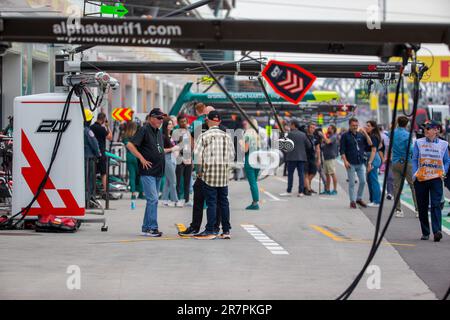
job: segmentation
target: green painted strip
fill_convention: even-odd
[[[414,207],[414,201],[413,203],[412,193],[411,189],[408,184],[405,184],[402,193],[401,197],[401,201],[405,202],[411,206]],[[443,216],[447,214],[443,212],[442,223],[443,226],[450,230],[450,221],[447,221],[448,217]],[[450,204],[446,198],[446,200],[444,205],[444,209],[450,209]],[[379,180],[381,186],[383,182],[383,176],[380,176]]]

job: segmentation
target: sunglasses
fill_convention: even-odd
[[[159,116],[157,117],[153,117],[159,120],[164,120],[164,117]]]

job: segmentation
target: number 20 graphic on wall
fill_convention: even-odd
[[[51,120],[45,119],[47,120],[42,120],[36,132],[39,133],[52,133],[65,132],[71,121],[72,120]]]

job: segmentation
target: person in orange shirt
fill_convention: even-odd
[[[425,137],[416,140],[413,151],[412,163],[414,186],[417,202],[422,233],[421,240],[429,240],[430,230],[428,215],[428,208],[431,199],[431,217],[432,229],[434,236],[434,241],[439,242],[442,238],[442,224],[441,201],[443,194],[443,181],[450,164],[450,160],[448,152],[448,142],[438,138],[440,124],[435,121],[430,121],[425,123],[424,127],[425,131]]]

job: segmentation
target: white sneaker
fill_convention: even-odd
[[[396,210],[395,216],[398,218],[403,218],[404,216],[404,212],[401,210]]]
[[[418,218],[419,218],[419,214],[416,210],[415,212],[415,217]]]
[[[304,193],[298,193],[297,197],[304,197]]]
[[[165,206],[170,207],[175,207],[175,202],[172,201],[168,201],[165,205]]]
[[[366,206],[375,208],[379,207],[379,204],[371,202],[372,203],[370,203]]]
[[[184,207],[184,200],[179,200],[181,201],[177,201],[175,204],[176,207]]]
[[[282,197],[291,197],[292,196],[292,192],[286,192],[284,193],[283,193],[278,194]]]
[[[193,207],[193,202],[191,201],[187,201],[189,202],[185,203],[185,206],[188,207]]]
[[[161,200],[160,202],[159,200],[159,205],[163,206],[167,206],[168,202],[167,200]]]

